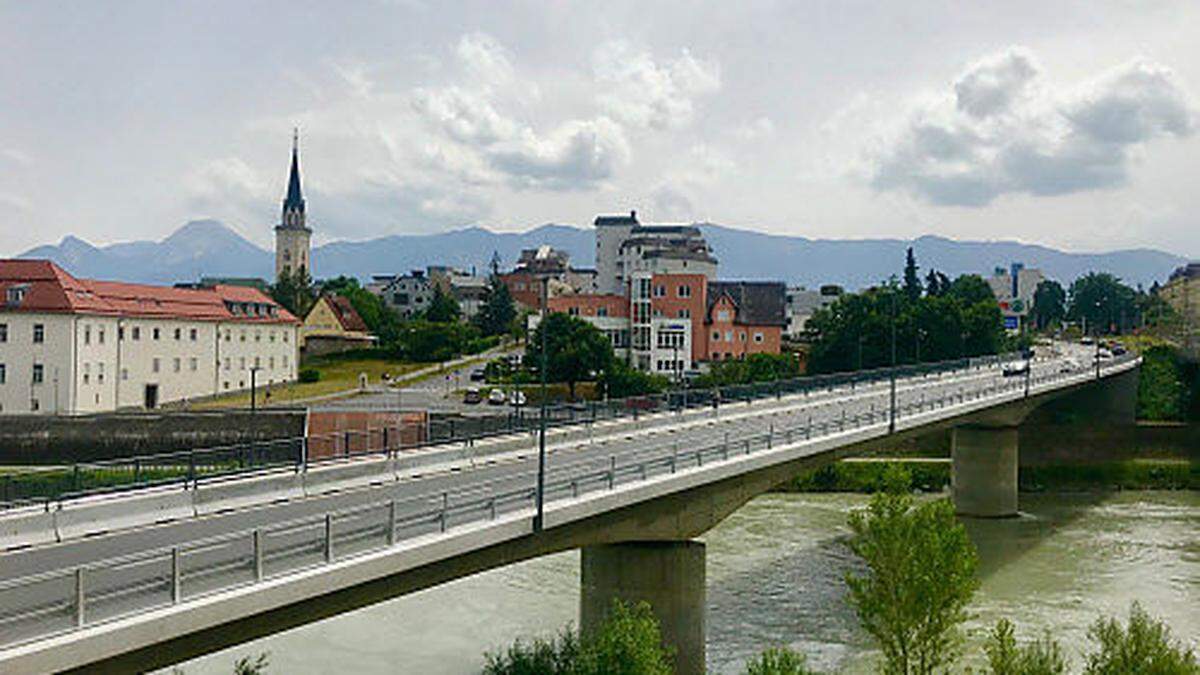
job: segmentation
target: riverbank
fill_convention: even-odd
[[[1019,467],[1019,488],[1022,492],[1144,490],[1200,490],[1200,462],[1186,459],[1131,459],[1127,460],[1080,464],[1043,464]],[[901,465],[910,473],[914,489],[929,492],[939,492],[949,488],[951,464],[948,458],[904,458],[849,459],[827,465],[803,474],[775,488],[776,492],[794,493],[807,492],[834,492],[871,493],[881,488],[885,471],[892,466]]]

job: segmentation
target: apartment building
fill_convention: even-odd
[[[247,389],[250,385],[252,370],[259,385],[293,381],[298,370],[299,321],[257,288],[221,285],[193,288],[177,288],[75,278],[48,260],[0,260],[0,413],[71,414],[139,407],[153,408],[163,403]]]
[[[680,274],[700,274],[711,280],[716,279],[718,262],[699,228],[694,225],[644,225],[639,222],[635,210],[627,216],[601,215],[594,220],[596,248],[596,293],[623,294],[630,288],[629,283],[635,273]]]

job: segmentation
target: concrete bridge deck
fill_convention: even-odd
[[[894,438],[947,426],[971,425],[975,446],[985,445],[989,428],[1011,427],[1041,401],[1116,379],[1138,367],[1136,358],[1102,363],[1100,373],[1081,355],[1036,361],[1028,377],[1005,377],[998,366],[897,380],[894,419],[888,382],[645,419],[640,425],[612,424],[553,444],[548,455],[543,531],[534,531],[536,452],[527,436],[522,448],[497,442],[471,449],[478,455],[408,472],[385,462],[323,493],[295,493],[283,480],[275,497],[234,508],[11,552],[0,557],[0,671],[37,672],[78,668],[125,670],[162,666],[489,568],[561,550],[627,542],[685,540],[704,532],[752,497],[800,471]],[[1012,470],[1015,509],[1015,453],[1012,465],[966,465],[958,480],[969,483]]]

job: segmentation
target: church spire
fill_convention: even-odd
[[[287,193],[283,205],[283,216],[282,221],[285,226],[295,226],[304,227],[305,202],[302,194],[298,154],[298,129],[294,129],[291,166]]]

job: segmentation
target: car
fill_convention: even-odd
[[[1121,356],[1127,354],[1127,349],[1120,345],[1116,345],[1112,347],[1111,352],[1113,356]]]
[[[1113,357],[1113,353],[1106,349],[1099,349],[1095,356],[1095,359],[1100,360],[1111,360]]]
[[[490,391],[487,399],[488,405],[502,405],[506,403],[507,398],[503,390],[497,388]]]
[[[1080,364],[1075,359],[1065,359],[1059,368],[1059,373],[1071,373],[1080,369]]]
[[[476,368],[471,371],[469,375],[470,381],[475,382],[481,382],[485,380],[485,373],[484,369],[480,368]]]
[[[1028,360],[1022,359],[1022,360],[1010,362],[1003,366],[1003,377],[1021,376],[1029,373],[1030,363]]]
[[[482,402],[482,396],[480,390],[476,388],[470,388],[465,393],[463,399],[463,404],[474,405]]]
[[[527,405],[527,398],[523,391],[517,390],[512,390],[509,394],[508,398],[509,404],[514,407],[521,407]]]

